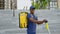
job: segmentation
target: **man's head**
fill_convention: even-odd
[[[30,8],[30,13],[33,14],[34,14],[35,8],[36,7],[32,6]]]

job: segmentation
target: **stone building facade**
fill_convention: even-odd
[[[60,0],[57,0],[57,5],[60,10]]]
[[[17,0],[0,0],[0,9],[17,9]]]

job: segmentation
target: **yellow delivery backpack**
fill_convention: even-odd
[[[20,12],[19,17],[19,28],[27,28],[27,24],[28,25],[27,23],[28,21],[27,17],[28,13],[26,12]]]

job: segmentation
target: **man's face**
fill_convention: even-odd
[[[33,14],[34,14],[35,10],[35,9],[29,11]]]

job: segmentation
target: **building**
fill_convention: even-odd
[[[60,0],[57,0],[57,5],[60,10]]]
[[[4,0],[0,0],[0,9],[4,9]]]
[[[25,1],[19,0],[18,1],[17,0],[0,0],[0,9],[18,9],[18,8],[22,8],[23,9],[23,6],[21,4],[23,4],[25,6],[25,5],[27,6],[30,7],[31,4],[30,3],[32,2],[30,0],[28,1],[26,0]],[[60,0],[51,0],[49,5],[48,5],[48,8],[60,8]],[[17,2],[19,3],[17,4]],[[33,0],[36,1],[36,0]],[[21,2],[20,1],[21,1]],[[19,2],[20,2],[20,3]],[[23,2],[23,3],[22,3]]]
[[[50,7],[48,8],[58,8],[58,6],[56,5],[58,5],[57,1],[59,0],[51,0],[50,3]]]
[[[60,0],[51,0],[50,3],[50,8],[56,8],[60,9]]]
[[[17,9],[17,0],[0,0],[0,9]]]

